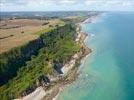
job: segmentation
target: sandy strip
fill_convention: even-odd
[[[37,89],[30,94],[20,99],[14,99],[17,100],[41,100],[46,94],[45,89],[44,91],[43,87],[38,87]]]

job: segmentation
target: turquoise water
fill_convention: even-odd
[[[86,42],[87,46],[91,47],[93,50],[92,54],[87,58],[81,66],[80,69],[80,74],[77,80],[73,83],[65,88],[60,95],[59,94],[58,100],[134,100],[134,12],[120,12],[116,13],[107,13],[101,16],[96,22],[97,23],[87,24],[83,24],[82,26],[83,31],[84,31],[89,34],[93,34],[96,36],[90,37],[86,40]]]

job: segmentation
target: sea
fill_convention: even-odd
[[[105,12],[99,16],[98,17],[94,22],[82,24],[82,31],[86,32],[88,34],[88,38],[85,41],[86,45],[94,51],[86,58],[82,62],[80,69],[79,75],[76,81],[69,85],[65,87],[61,93],[59,95],[57,100],[134,100],[134,12]]]

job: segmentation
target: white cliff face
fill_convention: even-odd
[[[62,70],[64,76],[65,75],[70,71],[68,70],[71,70],[74,66],[75,64],[77,59],[79,58],[78,55],[79,54],[74,54],[74,56],[72,56],[72,58],[68,63],[63,66],[61,70]]]

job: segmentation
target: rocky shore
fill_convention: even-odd
[[[44,96],[45,97],[41,100],[56,100],[58,96],[59,93],[63,90],[66,85],[70,84],[76,80],[77,78],[79,73],[78,72],[79,67],[81,63],[81,60],[85,57],[90,53],[93,51],[85,45],[84,41],[87,36],[87,34],[82,32],[79,30],[77,32],[78,36],[77,41],[75,42],[77,42],[81,45],[81,49],[78,55],[78,58],[75,63],[71,69],[71,70],[68,71],[67,75],[63,77],[59,80],[57,82],[52,88],[51,90],[52,90],[51,92]],[[78,39],[79,37],[79,41]]]

